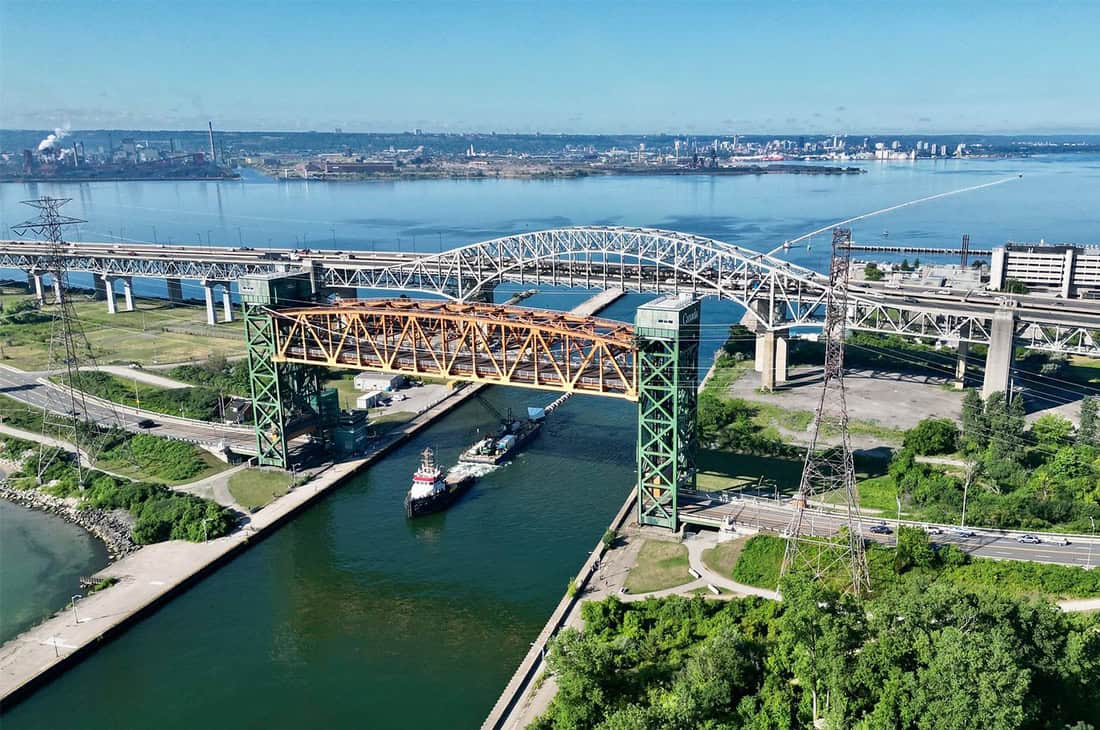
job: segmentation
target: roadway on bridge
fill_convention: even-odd
[[[238,454],[254,454],[256,450],[255,438],[250,428],[209,424],[130,407],[100,403],[89,397],[86,401],[88,420],[101,424],[117,424],[126,431],[155,435],[215,447],[223,445]],[[69,416],[70,400],[59,386],[45,385],[40,381],[48,374],[43,372],[26,372],[0,366],[0,393],[39,409],[46,408],[55,413]],[[149,418],[159,425],[152,428],[141,428],[138,423]]]
[[[950,525],[935,525],[942,533],[930,535],[932,543],[954,544],[975,557],[1017,560],[1079,566],[1092,566],[1100,556],[1100,549],[1094,548],[1095,538],[1081,536],[1071,537],[1068,545],[1057,545],[1050,542],[1051,536],[1038,533],[1045,542],[1038,544],[1019,543],[1015,539],[1024,532],[1002,531],[970,527],[976,536],[967,538],[952,534]],[[787,530],[794,514],[794,508],[790,504],[757,497],[734,498],[725,503],[699,494],[680,494],[680,519],[685,522],[719,527],[729,515],[737,526],[781,533]],[[818,509],[808,509],[805,514],[802,535],[834,536],[847,522],[846,514]],[[861,521],[865,538],[887,545],[894,545],[896,534],[873,534],[869,529],[884,522],[882,517],[865,517]],[[897,530],[895,520],[884,521],[891,531]]]

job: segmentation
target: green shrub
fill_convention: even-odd
[[[952,453],[958,448],[959,431],[953,420],[942,418],[928,418],[921,421],[913,428],[907,431],[904,438],[904,447],[922,455],[930,455]]]

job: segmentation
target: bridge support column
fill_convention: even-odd
[[[1004,392],[1007,398],[1011,398],[1011,369],[1014,356],[1015,314],[1011,309],[999,309],[993,316],[982,391],[983,399],[997,392]]]
[[[54,300],[56,304],[62,303],[64,300],[64,287],[61,278],[54,274],[53,277]]]
[[[755,368],[761,375],[761,390],[773,391],[777,385],[785,383],[788,378],[788,369],[787,365],[789,330],[771,330],[758,333],[756,337]]]
[[[204,292],[206,311],[207,325],[214,325],[217,323],[216,316],[216,312],[214,303],[213,284],[203,279],[202,284]]]
[[[954,386],[956,390],[961,390],[965,388],[965,381],[968,362],[969,346],[969,342],[964,340],[960,340],[957,347],[957,357],[955,373]]]
[[[31,272],[28,274],[30,281],[30,283],[33,288],[35,299],[41,304],[45,304],[45,297],[43,285],[43,278],[42,274],[35,272]]]
[[[131,312],[135,310],[132,287],[132,278],[127,276],[122,278],[124,303],[124,311]]]
[[[114,282],[106,275],[97,278],[97,289],[102,286],[107,304],[108,313],[113,315],[117,313],[117,305],[114,287]]]
[[[230,282],[226,281],[223,285],[222,304],[224,318],[224,322],[233,322],[234,320],[232,303],[231,299]]]
[[[93,275],[94,293],[94,298],[101,301],[107,299],[107,291],[106,280],[103,275]]]
[[[667,297],[644,305],[637,310],[635,332],[638,343],[638,413],[637,476],[638,520],[640,524],[661,526],[674,530],[678,528],[678,491],[695,487],[695,469],[699,325],[700,303],[687,298]]]
[[[182,303],[183,299],[182,288],[182,283],[180,279],[176,278],[169,278],[166,280],[167,286],[167,292],[169,303],[176,304]]]

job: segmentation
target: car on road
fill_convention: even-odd
[[[1030,534],[1024,534],[1016,538],[1016,543],[1029,544],[1041,544],[1042,540],[1038,537],[1034,535]]]
[[[1067,546],[1071,544],[1067,538],[1060,536],[1056,537],[1053,537],[1045,541],[1046,543],[1059,546]]]
[[[964,528],[957,528],[959,527],[949,529],[949,534],[962,539],[967,539],[975,537],[976,533],[971,530]]]
[[[137,427],[143,429],[150,429],[155,427],[159,425],[154,419],[145,418],[140,420],[136,423]]]
[[[928,524],[924,524],[923,528],[926,533],[930,535],[939,535],[943,533],[943,530],[939,527],[934,525]]]
[[[892,530],[884,522],[880,522],[870,528],[870,531],[875,534],[884,534],[882,535],[892,534]]]

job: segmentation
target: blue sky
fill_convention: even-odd
[[[209,118],[221,129],[387,131],[409,130],[613,133],[906,132],[1100,132],[1100,2],[855,2],[589,3],[253,1],[105,2],[0,0],[0,128],[201,128]]]

